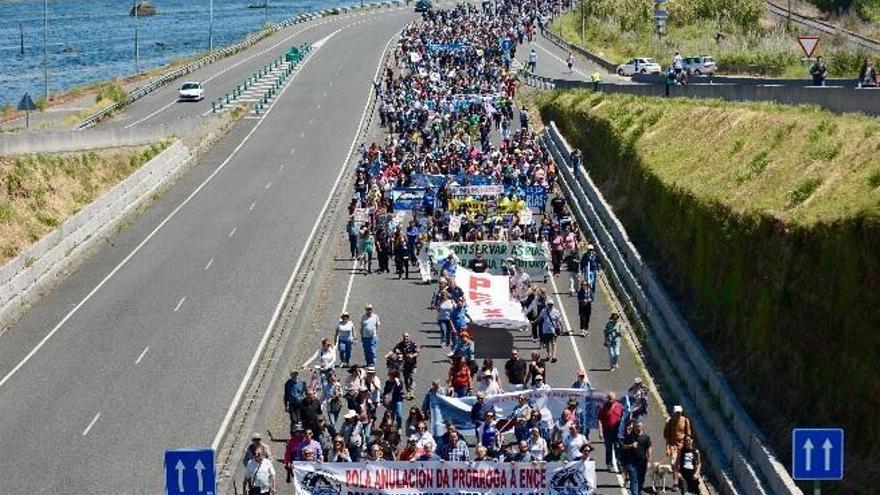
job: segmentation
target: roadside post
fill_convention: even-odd
[[[813,495],[821,495],[821,481],[829,480],[842,480],[844,471],[844,430],[837,428],[797,428],[792,430],[792,478],[801,481],[813,481]]]
[[[18,105],[17,110],[26,112],[26,128],[29,128],[29,113],[38,109],[29,93],[25,93]]]
[[[666,31],[666,25],[668,17],[668,12],[663,8],[667,0],[654,0],[654,9],[655,31],[659,38],[662,38]]]

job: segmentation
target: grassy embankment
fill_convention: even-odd
[[[616,63],[622,63],[636,56],[656,58],[665,68],[670,64],[675,50],[686,56],[705,54],[714,56],[719,67],[719,74],[745,74],[808,79],[808,66],[802,60],[803,54],[795,41],[798,32],[786,32],[784,24],[775,24],[766,13],[761,0],[734,0],[715,5],[721,0],[682,0],[668,4],[669,17],[666,35],[660,40],[654,32],[653,0],[593,0],[579,4],[577,8],[554,21],[550,28],[570,42],[582,46]],[[825,57],[831,77],[856,77],[865,57],[878,57],[861,49],[855,49],[840,38],[824,36],[816,54]],[[585,39],[581,38],[582,16],[586,19]],[[724,39],[716,41],[717,32],[724,32]],[[726,12],[720,18],[717,12]]]
[[[826,484],[829,493],[872,494],[880,474],[880,417],[874,411],[880,410],[880,238],[880,120],[770,104],[736,104],[707,100],[667,99],[598,94],[581,91],[537,96],[544,121],[554,120],[572,144],[583,150],[590,172],[627,227],[629,233],[680,302],[687,317],[759,426],[766,432],[782,460],[790,459],[790,427],[840,425],[847,430],[847,484]]]
[[[168,143],[163,142],[149,146],[111,149],[86,152],[37,154],[8,157],[0,156],[0,263],[4,263],[53,230],[69,217],[124,179],[163,150]]]

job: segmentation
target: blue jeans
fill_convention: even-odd
[[[606,465],[617,466],[616,462],[620,457],[620,443],[618,439],[618,428],[614,428],[612,432],[604,432],[605,458]]]
[[[617,365],[619,360],[620,350],[620,344],[619,339],[615,344],[611,345],[610,343],[607,347],[607,350],[609,358],[609,368]]]
[[[635,463],[630,463],[625,466],[628,478],[630,494],[633,495],[640,495],[641,491],[641,480],[640,473],[638,467]]]
[[[350,362],[353,344],[351,340],[347,339],[339,339],[338,344],[340,359],[343,364],[349,364]]]
[[[460,398],[463,397],[467,397],[468,387],[454,387],[454,392],[455,396]]]
[[[404,404],[401,400],[397,402],[390,402],[391,409],[395,417],[398,427],[399,431],[404,424]]]
[[[362,342],[364,350],[365,360],[367,366],[375,366],[376,353],[377,347],[377,341],[375,337],[362,337]]]
[[[453,330],[451,322],[447,319],[448,320],[438,320],[438,325],[440,328],[441,338],[440,336],[441,344],[449,346],[451,343],[451,339]]]

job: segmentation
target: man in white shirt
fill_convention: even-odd
[[[577,424],[573,423],[569,426],[568,434],[563,437],[563,442],[566,452],[566,457],[571,461],[580,460],[582,456],[581,449],[588,441],[584,435],[580,433]]]
[[[524,271],[521,266],[517,266],[515,274],[513,277],[512,284],[514,293],[514,297],[518,300],[522,300],[523,299],[526,283],[530,281],[530,277],[528,273]]]
[[[265,458],[262,449],[258,449],[254,454],[254,458],[247,465],[244,477],[243,486],[244,493],[249,495],[262,494],[277,493],[276,480],[276,474],[273,466],[270,460]]]

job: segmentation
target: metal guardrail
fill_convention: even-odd
[[[571,43],[559,36],[548,29],[544,31],[544,37],[564,50],[572,51],[578,53],[601,67],[610,73],[616,73],[617,68],[617,64],[589,51],[585,48]]]
[[[598,244],[608,278],[622,295],[634,322],[642,328],[652,357],[657,362],[673,392],[686,409],[700,412],[691,417],[701,443],[710,460],[722,492],[731,495],[798,494],[802,493],[779,461],[767,446],[759,430],[749,417],[705,350],[628,237],[624,228],[582,168],[573,169],[570,159],[572,150],[551,121],[542,141],[559,165],[561,181],[578,221]]]
[[[134,102],[170,82],[182,76],[249,47],[269,35],[295,24],[304,22],[329,15],[335,15],[345,12],[385,7],[386,8],[399,7],[404,5],[403,0],[393,0],[380,3],[372,3],[361,6],[356,5],[340,8],[327,9],[313,13],[301,14],[272,25],[261,31],[250,35],[240,43],[221,49],[184,66],[164,74],[146,85],[138,88],[131,92],[126,99],[99,111],[87,117],[78,125],[79,130],[91,127],[114,112]]]

